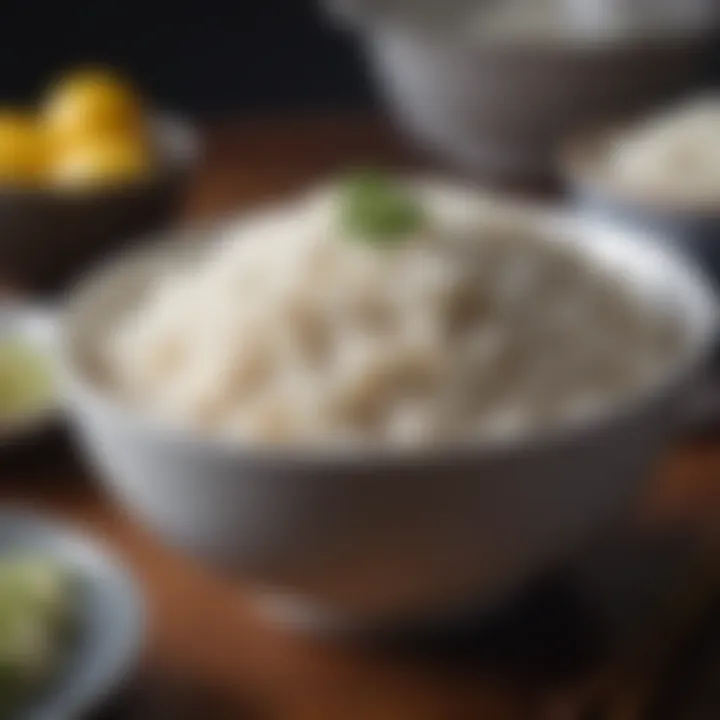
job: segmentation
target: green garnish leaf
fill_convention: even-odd
[[[378,244],[400,240],[423,227],[425,219],[422,206],[407,190],[379,171],[362,171],[351,176],[345,181],[340,194],[340,220],[345,231],[349,234]]]

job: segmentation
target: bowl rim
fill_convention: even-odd
[[[120,253],[89,272],[67,294],[58,323],[57,354],[60,383],[68,408],[86,405],[119,425],[140,429],[146,436],[168,444],[183,444],[197,451],[234,459],[326,465],[359,465],[455,461],[459,458],[498,457],[543,450],[573,442],[634,418],[656,402],[661,402],[705,369],[720,333],[720,302],[708,277],[696,261],[646,232],[618,228],[614,223],[587,219],[573,212],[529,201],[505,200],[500,201],[505,208],[519,210],[526,220],[532,219],[584,235],[590,232],[618,236],[642,248],[642,252],[664,259],[682,277],[685,286],[693,286],[697,301],[702,304],[706,327],[677,364],[668,370],[660,380],[600,413],[574,423],[523,436],[486,440],[460,438],[414,446],[394,445],[386,442],[334,443],[252,443],[194,431],[190,428],[165,422],[151,414],[124,404],[79,368],[71,339],[74,311],[84,306],[104,280],[121,276],[168,247],[202,247],[209,240],[204,234],[217,233],[262,213],[262,208],[219,220],[205,221],[154,236],[149,246]],[[480,192],[456,181],[441,186],[472,192],[478,200],[498,198],[497,194]]]
[[[322,0],[323,9],[331,21],[350,31],[373,34],[379,31],[413,38],[423,42],[455,48],[465,51],[488,52],[533,58],[537,52],[543,52],[547,58],[563,59],[570,55],[584,54],[591,57],[605,55],[610,51],[617,55],[618,51],[624,55],[641,56],[649,50],[699,50],[698,43],[711,42],[714,32],[720,25],[720,18],[715,18],[708,24],[698,24],[680,29],[673,27],[657,29],[651,34],[636,31],[631,34],[614,37],[599,36],[595,37],[568,36],[564,38],[511,36],[501,34],[497,36],[473,35],[456,31],[452,27],[411,17],[406,10],[376,7],[360,8],[352,7],[342,0]]]

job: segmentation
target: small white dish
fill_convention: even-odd
[[[66,654],[53,678],[16,710],[21,720],[73,720],[82,716],[122,685],[141,654],[145,626],[143,604],[140,593],[129,573],[95,540],[19,508],[1,508],[0,513],[0,556],[17,554],[52,560],[65,568],[78,580],[78,598],[73,629]]]
[[[40,356],[47,358],[48,372],[52,374],[55,324],[53,314],[51,310],[18,300],[6,300],[0,304],[0,345],[4,342],[20,342],[37,351]],[[50,428],[59,417],[61,412],[59,397],[55,395],[41,407],[16,416],[11,419],[0,418],[0,448],[31,439]]]

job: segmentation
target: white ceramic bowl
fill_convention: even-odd
[[[265,449],[200,438],[158,426],[136,412],[125,410],[94,382],[88,355],[94,339],[116,313],[137,300],[150,277],[198,239],[191,231],[167,239],[170,244],[109,265],[80,286],[71,299],[61,330],[60,355],[68,404],[81,441],[103,484],[124,507],[170,542],[217,562],[264,590],[330,616],[365,625],[420,621],[498,598],[574,552],[628,510],[657,458],[681,423],[684,402],[709,351],[716,330],[717,308],[708,284],[688,261],[650,239],[538,211],[535,225],[541,231],[572,230],[587,248],[636,282],[661,291],[674,303],[692,331],[688,362],[675,370],[660,390],[605,417],[563,433],[504,445],[467,445],[411,452],[377,448],[365,451]]]

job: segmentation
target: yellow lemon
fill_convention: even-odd
[[[56,187],[68,189],[83,189],[124,184],[140,180],[149,176],[152,170],[152,158],[145,144],[135,137],[117,136],[89,138],[84,142],[70,145],[57,151],[51,161],[49,171],[49,179]]]
[[[19,111],[7,111],[0,111],[0,184],[22,186],[35,185],[41,178],[43,173],[45,156],[45,148],[42,136],[35,120],[30,114]]]
[[[142,110],[141,103],[133,88],[122,79],[109,71],[93,70],[75,73],[65,76],[50,91],[43,106],[43,123],[49,137],[57,144],[81,138],[107,133],[117,133],[140,132],[142,124]]]

